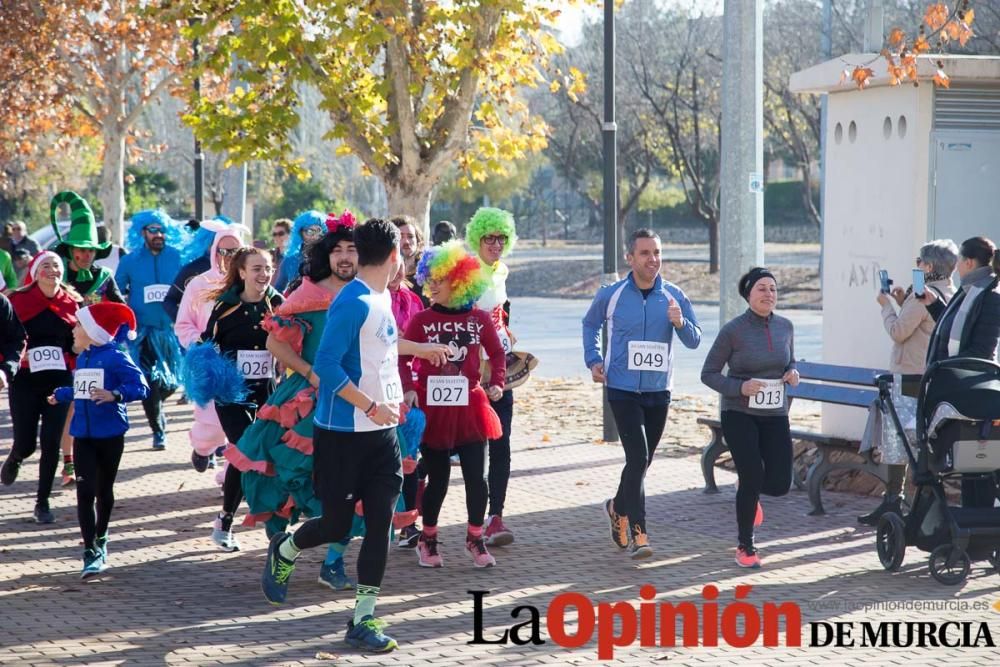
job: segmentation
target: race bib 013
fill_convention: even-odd
[[[749,397],[749,407],[754,409],[769,410],[780,409],[784,407],[785,395],[785,385],[783,380],[757,380],[766,384],[764,389]]]
[[[468,379],[462,375],[455,376],[428,376],[427,383],[426,405],[431,406],[469,406],[469,386]]]
[[[144,303],[156,303],[163,302],[168,291],[171,285],[157,284],[149,285],[144,288]]]
[[[628,370],[666,372],[669,348],[666,343],[647,341],[629,341],[628,346]]]
[[[29,368],[32,373],[50,370],[67,370],[65,358],[61,348],[53,346],[41,346],[34,348],[30,348],[27,352]]]
[[[273,371],[273,356],[266,350],[238,350],[237,355],[237,364],[240,371],[246,379],[264,379],[272,377]]]
[[[77,369],[74,373],[73,385],[74,391],[74,399],[91,400],[91,390],[96,388],[99,389],[104,389],[104,369]]]

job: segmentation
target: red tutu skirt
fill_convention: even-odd
[[[502,435],[502,425],[483,388],[477,385],[469,392],[469,406],[426,406],[426,387],[418,383],[417,390],[419,404],[425,413],[427,423],[423,436],[423,444],[433,449],[451,449],[460,445],[485,441],[498,438]]]

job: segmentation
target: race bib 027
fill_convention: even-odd
[[[628,341],[628,370],[666,372],[669,349],[666,343],[647,341]]]
[[[469,406],[469,386],[468,379],[462,375],[455,376],[428,376],[427,383],[426,405],[431,406]]]

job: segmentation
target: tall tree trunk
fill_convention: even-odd
[[[422,229],[425,239],[429,239],[429,215],[431,199],[431,190],[415,188],[408,185],[395,182],[387,182],[383,180],[387,195],[389,215],[394,216],[407,215],[413,218]]]
[[[104,223],[114,241],[120,244],[124,238],[123,222],[125,209],[124,188],[124,178],[126,139],[126,130],[110,119],[102,127],[102,136],[104,144],[104,151],[99,198],[102,204]]]
[[[710,274],[719,273],[719,221],[717,217],[713,216],[712,220],[705,222],[709,232]]]

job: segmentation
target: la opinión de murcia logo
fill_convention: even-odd
[[[731,602],[719,602],[719,588],[710,584],[702,588],[700,602],[656,602],[656,587],[647,584],[640,588],[638,610],[632,602],[594,602],[582,593],[568,592],[555,595],[544,614],[545,631],[549,640],[564,648],[579,648],[596,640],[598,660],[612,660],[616,648],[632,646],[638,641],[639,647],[714,647],[722,645],[740,648],[752,646],[760,640],[764,647],[802,647],[801,609],[796,602],[766,602],[759,607],[747,601],[752,585],[736,585]],[[987,623],[949,621],[944,623],[887,621],[837,622],[810,622],[810,647],[962,647],[995,646]],[[490,592],[469,590],[473,598],[473,638],[467,644],[542,645],[547,643],[542,634],[542,612],[533,605],[517,605],[509,612],[513,622],[500,635],[485,637],[483,601]],[[575,628],[566,619],[571,613],[576,615]]]

